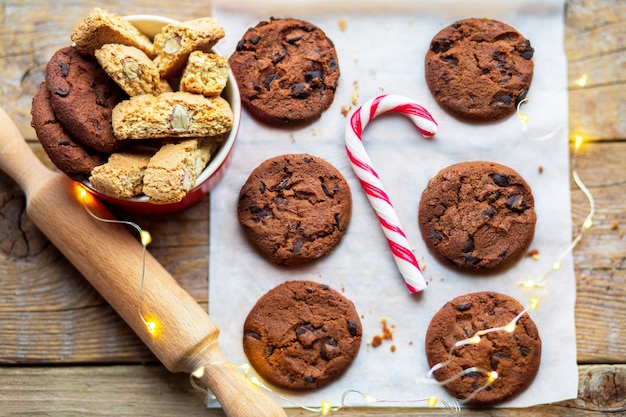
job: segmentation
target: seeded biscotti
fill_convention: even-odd
[[[161,81],[158,70],[151,59],[142,51],[135,47],[118,44],[105,44],[94,53],[98,62],[107,74],[130,96],[134,96],[144,94],[150,94],[157,95],[164,91],[163,83]]]
[[[72,32],[70,36],[76,47],[80,52],[92,54],[103,45],[109,43],[117,43],[136,47],[146,53],[150,58],[154,58],[155,54],[154,46],[148,37],[140,32],[137,28],[117,14],[96,7],[89,12],[77,25]]]
[[[91,186],[98,191],[106,195],[119,198],[128,198],[136,196],[142,193],[144,173],[149,161],[156,150],[142,147],[141,149],[134,149],[123,152],[113,153],[106,163],[95,168],[91,171],[90,182]]]
[[[220,24],[216,19],[209,17],[205,17],[176,24],[171,24],[163,27],[160,33],[155,36],[154,41],[154,47],[157,55],[154,61],[159,69],[161,77],[166,78],[170,78],[181,74],[186,64],[189,55],[194,51],[199,51],[210,52],[212,48],[225,34],[224,30]]]
[[[142,139],[172,137],[201,137],[221,135],[231,130],[233,123],[233,114],[228,102],[221,97],[207,98],[201,95],[184,92],[166,92],[157,96],[149,95],[142,95],[133,97],[120,103],[113,109],[112,120],[114,133],[117,139]]]
[[[207,97],[212,97],[219,96],[224,88],[227,82],[229,71],[228,58],[216,54],[199,51],[194,51],[190,55],[186,66],[180,81],[180,90],[203,95]]]
[[[176,143],[165,144],[150,160],[145,171],[143,182],[143,193],[150,198],[150,202],[160,204],[179,202],[194,185],[198,177],[210,159],[217,146],[215,141],[201,138],[195,138]]]

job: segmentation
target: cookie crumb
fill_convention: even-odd
[[[356,105],[358,103],[359,93],[359,88],[358,81],[355,80],[353,83],[352,101],[351,101],[353,105]]]
[[[613,221],[611,225],[611,230],[617,230],[619,229],[619,225],[618,221]]]
[[[382,324],[382,333],[373,337],[371,343],[372,347],[378,347],[382,344],[384,340],[393,340],[393,332],[396,326],[387,326],[387,320],[384,316],[380,320]]]
[[[390,350],[392,353],[396,351],[396,347],[395,345],[391,345],[390,348]]]
[[[346,105],[341,108],[341,112],[344,117],[346,117],[349,113],[351,111],[352,107],[351,105]]]
[[[539,250],[535,248],[534,248],[529,251],[528,250],[527,256],[530,257],[535,260],[539,260]]]
[[[540,174],[543,173],[544,169],[543,166],[540,165],[538,168],[538,171]]]

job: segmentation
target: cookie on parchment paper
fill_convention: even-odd
[[[521,315],[513,331],[494,331],[482,336],[479,342],[455,347],[456,343],[471,338],[476,332],[505,326],[514,320],[524,309],[518,301],[508,295],[492,292],[478,292],[459,296],[446,303],[432,318],[425,337],[425,350],[429,366],[442,365],[432,374],[439,382],[451,379],[464,370],[470,368],[477,368],[481,370],[464,374],[443,386],[454,398],[465,400],[467,405],[476,406],[491,405],[510,399],[524,390],[533,382],[540,365],[542,344],[537,327],[531,317],[526,313]],[[486,388],[479,391],[488,382],[489,374],[494,370],[498,377]]]
[[[250,114],[258,120],[274,126],[297,126],[314,122],[332,104],[339,79],[340,71],[337,54],[333,43],[320,28],[308,22],[292,18],[274,19],[262,21],[247,30],[229,59],[229,63],[239,87],[243,104]]]
[[[433,37],[425,58],[425,75],[427,84],[436,101],[448,112],[459,119],[476,122],[484,122],[500,120],[514,113],[519,102],[525,98],[531,84],[534,66],[533,59],[534,50],[529,40],[512,27],[502,22],[484,18],[470,18],[457,21],[444,28]]]
[[[534,198],[530,187],[518,172],[509,167],[491,161],[469,161],[451,165],[439,171],[428,183],[422,194],[418,211],[418,223],[423,238],[429,250],[444,264],[462,271],[479,273],[492,272],[508,267],[523,256],[531,243],[534,236],[536,221]]]
[[[248,314],[244,324],[243,346],[244,351],[255,370],[268,382],[280,387],[296,390],[309,390],[326,386],[341,376],[349,367],[359,353],[362,336],[362,325],[353,303],[337,291],[326,285],[308,281],[290,281],[277,286],[262,296]]]
[[[321,158],[307,154],[286,154],[273,157],[266,160],[253,170],[240,190],[237,212],[239,221],[249,242],[268,260],[280,265],[295,266],[307,264],[332,252],[339,243],[346,231],[351,218],[352,206],[352,198],[349,186],[345,179],[335,167]]]

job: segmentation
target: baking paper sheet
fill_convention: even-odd
[[[276,129],[261,125],[244,112],[230,168],[211,196],[211,231],[209,313],[221,329],[220,346],[230,361],[237,364],[248,363],[242,348],[242,327],[247,314],[259,297],[286,280],[312,280],[330,285],[352,300],[362,317],[363,341],[358,358],[341,378],[327,387],[310,393],[276,392],[304,405],[318,406],[325,400],[339,406],[343,392],[353,388],[374,397],[401,402],[369,404],[376,406],[426,406],[425,402],[412,401],[434,395],[449,402],[449,395],[427,375],[429,369],[424,352],[424,336],[431,317],[442,305],[457,295],[484,290],[496,291],[511,295],[527,306],[530,296],[517,283],[544,275],[571,243],[571,226],[567,116],[566,63],[563,47],[563,0],[513,2],[449,0],[439,2],[391,1],[237,1],[216,0],[213,15],[221,21],[227,35],[217,46],[228,57],[247,28],[270,16],[302,18],[320,26],[335,44],[340,61],[341,77],[334,103],[315,124],[296,129]],[[539,249],[539,261],[525,256],[513,268],[491,277],[467,276],[442,266],[427,252],[417,225],[417,209],[421,193],[430,178],[447,165],[467,160],[490,160],[513,167],[528,181],[534,193],[538,220],[532,248]],[[309,153],[322,157],[337,167],[348,180],[353,194],[353,214],[349,229],[338,248],[331,255],[307,267],[294,269],[275,266],[259,256],[248,244],[237,222],[236,211],[238,192],[251,171],[265,159],[284,153]],[[509,23],[530,39],[535,49],[535,74],[524,111],[529,121],[524,126],[516,115],[497,123],[470,126],[447,115],[433,100],[424,81],[424,57],[432,36],[454,20],[469,17],[488,17]],[[403,115],[376,118],[365,130],[363,141],[394,205],[430,286],[421,295],[408,294],[373,212],[349,164],[344,147],[344,133],[348,118],[342,114],[341,107],[348,106],[358,91],[358,105],[379,94],[400,94],[413,98],[429,109],[439,124],[437,136],[426,141]],[[543,339],[542,366],[531,387],[502,407],[522,407],[576,398],[578,381],[574,319],[575,283],[572,258],[566,255],[559,270],[552,273],[538,309],[531,313]],[[382,331],[382,317],[394,328],[393,339],[374,349],[368,342]],[[359,395],[348,396],[347,405],[366,405]],[[294,405],[288,401],[280,401],[286,408]],[[340,18],[345,22],[345,30],[340,29]]]

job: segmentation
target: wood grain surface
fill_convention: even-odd
[[[163,368],[140,340],[26,216],[24,194],[10,178],[0,171],[0,416],[123,416],[224,416],[222,411],[205,409],[203,394],[193,389],[186,374],[172,374]],[[577,164],[579,175],[595,196],[596,208],[594,223],[574,252],[577,287],[576,319],[579,372],[579,397],[574,400],[526,409],[463,410],[461,415],[482,416],[567,416],[626,415],[626,115],[624,95],[626,80],[626,2],[619,0],[567,0],[565,14],[565,48],[568,59],[570,131],[588,139],[578,153]],[[69,43],[68,35],[77,21],[96,5],[125,15],[143,13],[159,14],[182,20],[210,14],[209,4],[190,0],[125,2],[113,0],[106,3],[32,0],[3,0],[0,5],[0,104],[16,122],[38,157],[47,160],[30,126],[30,101],[42,79],[46,61],[56,49]],[[117,212],[124,218],[138,222],[154,236],[149,250],[196,300],[207,308],[209,249],[209,197],[183,213],[148,219]],[[444,410],[367,407],[343,409],[333,415],[374,416],[403,416],[448,415]],[[586,198],[572,181],[572,236],[576,235],[589,210]],[[310,416],[314,413],[296,408],[288,410],[288,416]],[[576,83],[584,73],[589,78],[583,87]]]

